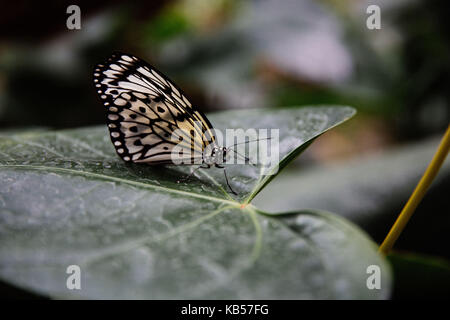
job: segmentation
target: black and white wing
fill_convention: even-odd
[[[98,94],[107,109],[107,121],[112,142],[119,156],[125,161],[154,164],[172,164],[172,151],[182,148],[184,157],[194,160],[201,159],[205,147],[215,140],[211,125],[206,116],[193,106],[180,89],[168,78],[144,61],[132,55],[121,53],[115,53],[105,63],[97,65],[94,71],[94,84]],[[178,149],[174,149],[176,145]]]

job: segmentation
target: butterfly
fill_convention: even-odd
[[[213,166],[224,169],[224,173],[227,184],[232,193],[236,194],[230,186],[225,169],[222,165],[226,160],[229,152],[229,148],[217,145],[213,127],[208,119],[197,107],[193,105],[179,87],[168,78],[155,68],[136,56],[118,52],[113,54],[105,63],[98,64],[94,70],[94,84],[98,94],[107,110],[107,124],[112,142],[118,155],[126,162],[143,163],[153,165],[176,164],[201,164],[201,168],[209,168]]]

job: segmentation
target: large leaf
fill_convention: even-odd
[[[8,135],[0,139],[0,220],[0,277],[5,281],[54,297],[129,298],[385,298],[389,291],[389,269],[366,236],[348,223],[327,213],[307,211],[273,216],[262,212],[248,203],[274,176],[260,176],[260,169],[247,165],[235,165],[228,168],[231,186],[240,194],[232,197],[227,191],[222,171],[217,169],[204,170],[189,182],[180,184],[176,181],[188,171],[185,167],[154,167],[143,165],[126,165],[115,155],[105,127]],[[216,128],[280,128],[280,169],[297,155],[317,136],[352,116],[355,110],[347,107],[317,107],[285,110],[255,110],[215,114],[210,117]],[[379,265],[384,272],[382,290],[368,290],[366,286],[366,267],[372,264]],[[71,291],[66,288],[66,267],[73,264],[82,267],[82,289]]]

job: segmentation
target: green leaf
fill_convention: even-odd
[[[30,132],[0,137],[0,218],[0,278],[10,283],[51,297],[122,298],[386,298],[389,292],[390,281],[388,265],[376,252],[373,244],[360,230],[330,214],[311,211],[272,216],[247,204],[274,176],[261,176],[258,168],[246,165],[234,165],[227,168],[231,185],[240,195],[233,198],[227,191],[222,169],[203,170],[186,184],[176,182],[190,170],[185,167],[161,167],[125,164],[116,156],[105,127],[83,129],[48,132]],[[209,116],[216,128],[280,128],[280,170],[317,136],[353,116],[354,110],[348,107],[315,107],[284,110],[254,110],[220,113]],[[382,290],[368,290],[366,286],[366,269],[369,264],[379,265],[384,272]],[[68,265],[80,265],[82,275],[81,290],[67,290]]]
[[[422,255],[414,253],[400,252],[394,252],[387,256],[392,265],[393,273],[396,279],[393,293],[394,299],[428,299],[432,300],[439,299],[446,300],[450,295],[450,262],[444,259],[431,256]]]

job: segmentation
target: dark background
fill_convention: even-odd
[[[292,175],[301,170],[342,166],[351,161],[361,161],[414,147],[441,136],[448,125],[450,117],[450,34],[445,0],[421,1],[414,0],[392,1],[340,1],[288,0],[234,1],[228,0],[128,1],[58,1],[36,2],[18,0],[3,3],[0,12],[0,130],[8,132],[33,127],[59,129],[104,124],[105,112],[96,95],[92,82],[92,71],[95,64],[104,60],[115,50],[131,53],[145,59],[172,78],[203,111],[208,112],[229,109],[329,104],[350,105],[358,109],[358,115],[346,124],[324,135],[290,168]],[[445,164],[440,175],[395,247],[401,252],[420,254],[392,258],[396,280],[394,298],[448,298],[450,252],[448,248],[450,171]],[[381,199],[369,216],[363,219],[346,214],[345,206],[334,210],[358,224],[378,242],[382,241],[417,181],[416,176],[403,185],[405,193],[392,199]],[[368,4],[378,4],[381,8],[381,30],[368,30],[366,26]],[[68,30],[66,7],[76,3],[81,9],[81,30]],[[365,200],[356,196],[350,199],[341,202],[357,201],[364,206]],[[429,279],[411,285],[411,278]],[[373,188],[395,188],[387,184]],[[423,164],[431,160],[432,152]],[[281,196],[272,191],[273,198]]]

